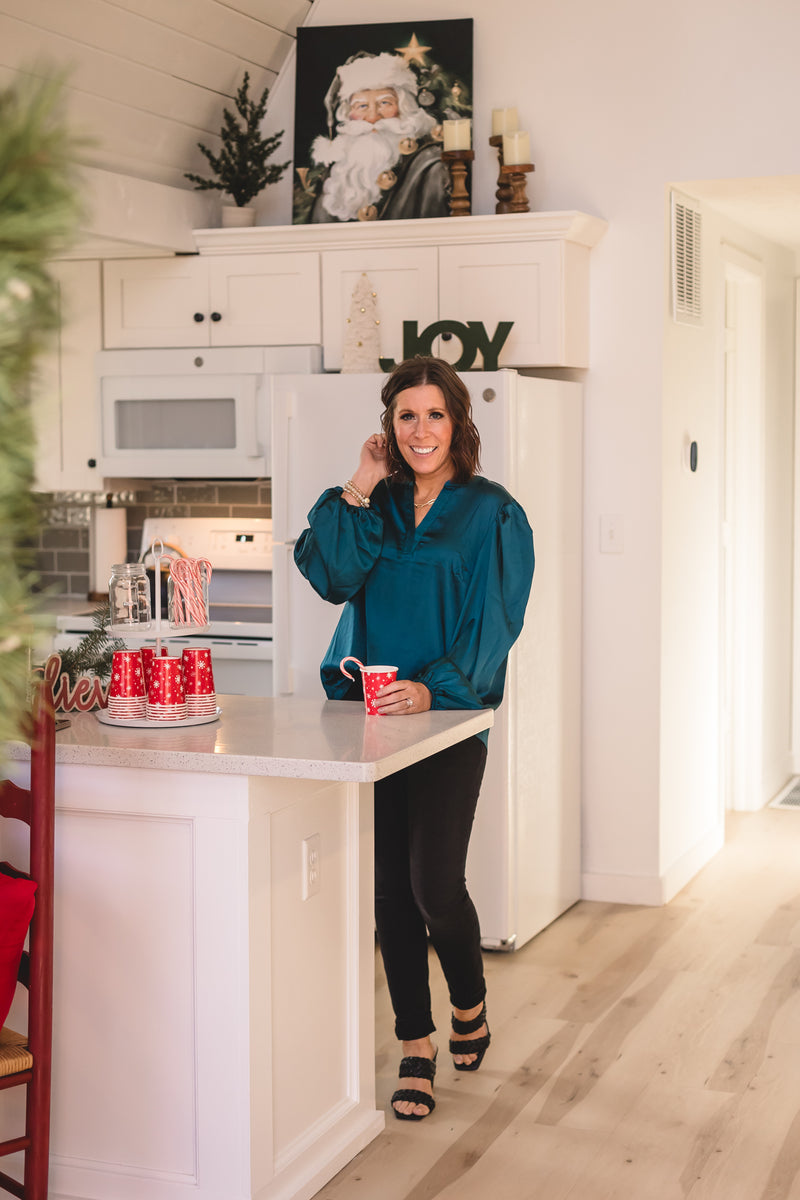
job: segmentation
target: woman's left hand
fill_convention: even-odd
[[[384,686],[376,695],[376,701],[379,713],[383,715],[404,715],[423,712],[431,709],[431,693],[425,685],[409,680],[398,680]]]

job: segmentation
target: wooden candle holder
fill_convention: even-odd
[[[497,149],[499,169],[497,189],[495,194],[497,203],[495,210],[497,214],[510,212],[513,193],[509,178],[504,174],[503,151],[503,134],[493,135],[489,138],[489,144]]]
[[[469,194],[466,185],[467,164],[472,162],[475,156],[474,151],[470,150],[455,150],[442,152],[442,160],[447,167],[450,174],[451,184],[451,191],[449,199],[450,216],[463,216],[470,215],[471,205]]]
[[[512,164],[504,167],[504,177],[508,182],[511,189],[512,195],[508,208],[502,211],[521,213],[526,213],[530,211],[527,194],[525,174],[535,171],[534,164]]]

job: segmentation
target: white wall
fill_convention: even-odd
[[[710,811],[716,768],[714,676],[675,684],[676,672],[706,640],[714,641],[713,614],[707,610],[700,625],[685,618],[692,575],[705,568],[705,553],[716,517],[713,477],[717,433],[709,399],[693,417],[710,464],[696,500],[686,500],[672,439],[683,431],[677,414],[662,430],[665,250],[665,186],[670,180],[778,175],[796,172],[794,121],[799,89],[795,59],[800,31],[800,8],[783,0],[732,6],[728,0],[675,0],[671,5],[643,5],[637,0],[495,0],[490,9],[458,0],[439,0],[435,16],[475,18],[474,212],[493,212],[497,159],[487,143],[492,108],[516,103],[522,126],[530,131],[535,174],[528,179],[532,206],[542,210],[580,209],[607,219],[610,229],[592,255],[591,309],[592,347],[585,402],[584,701],[584,894],[588,897],[658,903],[715,849]],[[786,485],[783,440],[788,423],[786,362],[782,359],[770,382],[770,445],[784,464],[771,483],[770,510],[781,507],[778,490]],[[397,9],[368,0],[317,0],[310,19],[317,25],[396,19]],[[290,70],[272,92],[272,122],[292,133],[293,78]],[[624,519],[624,554],[599,554],[599,519],[608,512]],[[774,646],[766,664],[780,711],[772,731],[783,740],[787,682]],[[285,223],[290,210],[287,187],[270,189],[263,219]],[[708,399],[718,384],[706,354],[700,356],[698,387]],[[780,568],[785,549],[788,511],[768,552],[771,567]],[[405,0],[403,20],[430,15],[429,0]],[[662,575],[662,509],[662,504],[683,506],[666,524]],[[665,621],[662,646],[662,596],[678,617]],[[661,712],[662,668],[669,708]],[[691,502],[692,520],[682,521]],[[771,762],[781,754],[770,745]]]

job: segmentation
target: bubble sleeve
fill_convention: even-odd
[[[294,549],[294,560],[299,570],[321,598],[335,604],[345,603],[358,593],[381,553],[383,542],[383,520],[377,509],[355,506],[342,501],[342,488],[332,488],[325,491],[308,514],[309,527],[300,534]]]
[[[513,500],[498,510],[493,537],[487,538],[475,563],[469,587],[445,654],[425,667],[415,677],[431,691],[433,709],[456,709],[497,706],[502,698],[508,653],[521,632],[534,571],[533,536],[524,512]]]

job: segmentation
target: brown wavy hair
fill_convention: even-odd
[[[480,470],[480,436],[471,416],[471,401],[469,391],[453,367],[442,359],[426,356],[416,356],[405,360],[395,367],[385,382],[381,392],[381,399],[385,409],[380,419],[387,446],[387,462],[390,477],[414,479],[413,470],[400,453],[393,427],[395,400],[399,393],[409,388],[424,385],[433,385],[439,388],[444,398],[446,409],[453,425],[450,453],[455,469],[454,483],[466,483]]]

